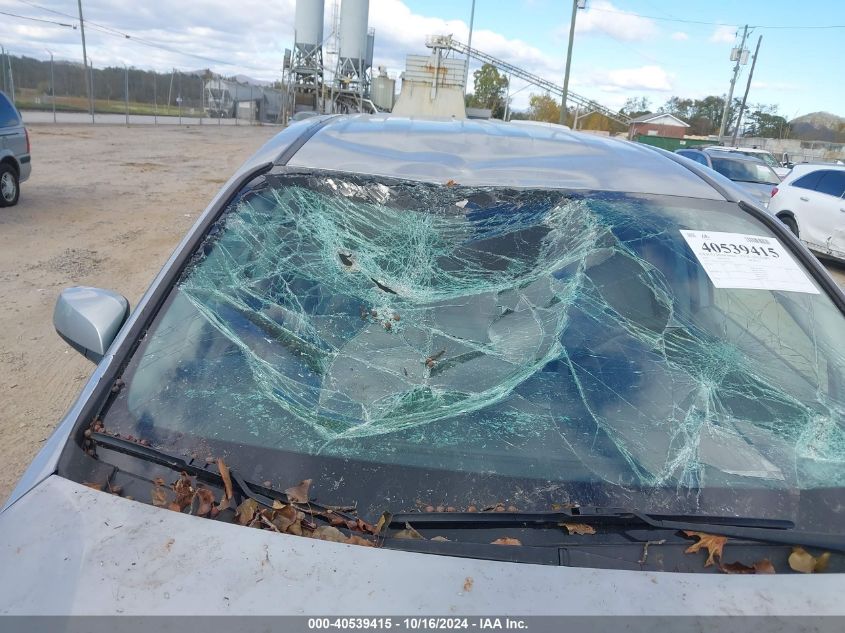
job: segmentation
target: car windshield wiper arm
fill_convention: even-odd
[[[639,526],[661,529],[702,532],[734,538],[812,547],[845,552],[845,538],[840,535],[795,531],[793,521],[775,519],[685,515],[669,515],[646,513],[636,510],[617,508],[594,508],[581,507],[549,512],[418,513],[398,514],[392,516],[391,527],[403,527],[406,522],[417,529],[438,528],[469,529],[487,527],[519,526],[524,527],[557,525],[563,523],[584,523],[592,526],[603,525],[622,527]]]
[[[181,458],[155,448],[145,446],[120,438],[95,431],[90,437],[97,445],[153,463],[163,466],[178,472],[184,472],[198,479],[221,488],[225,486],[223,476],[218,472],[208,467],[194,465]],[[355,520],[355,518],[335,508],[330,508],[314,502],[295,503],[284,493],[265,486],[246,481],[235,469],[229,469],[233,486],[239,490],[242,497],[250,498],[267,507],[272,507],[275,500],[297,506],[310,507],[322,513],[331,513],[348,520]]]

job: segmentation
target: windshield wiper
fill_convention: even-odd
[[[494,512],[472,513],[413,513],[392,515],[391,527],[403,528],[406,522],[416,529],[437,528],[468,529],[505,526],[534,527],[554,526],[564,523],[583,523],[591,526],[630,527],[646,527],[656,529],[704,532],[733,538],[811,547],[845,552],[845,538],[840,535],[795,531],[793,521],[773,519],[713,516],[651,514],[632,509],[614,508],[580,507],[549,512]]]
[[[203,466],[198,466],[183,459],[163,451],[99,432],[93,432],[91,438],[95,444],[134,457],[163,466],[177,472],[184,472],[204,482],[221,488],[225,486],[223,476],[216,470]],[[318,516],[330,513],[346,520],[355,521],[356,517],[350,515],[334,507],[324,506],[309,500],[303,503],[293,502],[286,493],[275,490],[264,485],[246,481],[236,470],[230,468],[229,472],[233,485],[243,498],[250,498],[262,505],[270,507],[277,501],[300,508],[316,510]]]

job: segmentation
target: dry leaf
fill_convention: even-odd
[[[193,481],[187,473],[182,472],[180,478],[174,483],[172,487],[176,495],[175,503],[179,506],[179,511],[191,504],[195,491],[193,485]]]
[[[247,525],[253,520],[258,509],[258,503],[253,499],[247,498],[236,508],[236,517],[240,525]]]
[[[449,187],[454,187],[458,185],[458,183],[452,179],[450,179],[446,182],[446,186]]]
[[[290,527],[302,520],[302,514],[292,507],[288,505],[274,511],[273,514],[273,523],[282,531],[288,531]]]
[[[766,558],[756,562],[750,567],[738,562],[726,564],[720,564],[719,568],[722,572],[730,574],[772,574],[776,573],[773,564]]]
[[[830,556],[830,552],[825,552],[818,557],[814,557],[801,547],[795,546],[788,559],[789,565],[792,570],[804,573],[818,573],[824,571],[828,564]]]
[[[685,553],[694,553],[705,547],[708,552],[708,556],[704,566],[707,567],[713,565],[717,556],[721,562],[723,548],[727,540],[727,537],[692,531],[684,531],[685,535],[698,538],[699,540],[685,550]]]
[[[215,500],[213,492],[210,490],[205,488],[201,488],[196,491],[195,496],[199,502],[198,507],[195,514],[198,516],[204,516],[210,513]]]
[[[507,545],[520,546],[522,545],[521,541],[515,538],[507,537],[503,537],[493,541],[491,544],[502,545]]]
[[[290,501],[294,503],[307,503],[309,500],[309,492],[312,481],[310,478],[302,481],[296,486],[289,488],[284,491]]]
[[[595,529],[591,526],[586,524],[578,523],[561,523],[560,525],[566,529],[570,535],[574,534],[583,535],[592,535],[596,533]]]
[[[151,491],[152,504],[157,507],[164,507],[168,505],[167,496],[167,492],[161,479],[157,479]]]
[[[225,499],[233,499],[233,488],[229,469],[222,458],[218,458],[217,462],[217,466],[224,484]]]
[[[335,527],[329,526],[319,526],[313,531],[312,536],[314,538],[334,542],[343,543],[347,543],[347,537]]]
[[[438,542],[449,542],[449,539],[443,536],[436,536],[431,539],[431,541]]]
[[[474,581],[472,577],[466,577],[464,582],[463,587],[464,592],[468,592],[471,591],[474,583]]]
[[[104,485],[91,482],[83,482],[83,486],[84,485],[95,490],[102,491]]]
[[[423,536],[417,531],[408,523],[406,521],[405,525],[405,529],[398,532],[393,535],[393,538],[400,539],[413,539],[418,540],[420,539],[425,540]]]
[[[374,543],[360,536],[354,534],[349,536],[347,542],[350,544],[370,547],[374,547]]]

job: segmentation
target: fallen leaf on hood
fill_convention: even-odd
[[[223,480],[224,486],[225,499],[233,499],[233,489],[231,477],[229,469],[222,458],[218,458],[217,463],[218,469]]]
[[[302,481],[296,486],[289,488],[284,491],[290,501],[294,503],[307,503],[309,500],[309,492],[312,481],[310,478]]]
[[[596,533],[595,529],[591,526],[586,524],[578,523],[560,523],[559,525],[563,527],[567,530],[570,535],[574,534],[583,535],[592,535]]]
[[[791,569],[803,573],[816,573],[823,572],[827,567],[830,557],[830,553],[826,552],[817,557],[813,556],[802,547],[796,546],[788,558],[788,562]]]
[[[443,536],[436,536],[429,540],[436,542],[449,542],[449,539]]]
[[[152,504],[157,507],[164,507],[168,505],[167,494],[167,489],[163,486],[163,482],[160,478],[156,480],[151,492],[151,496]]]
[[[179,511],[190,505],[194,496],[195,490],[193,486],[193,481],[187,473],[182,472],[180,478],[174,483],[172,487],[176,495],[175,504],[179,505]]]
[[[322,540],[341,543],[347,543],[347,538],[341,531],[334,527],[330,526],[318,526],[312,533],[312,537]]]
[[[258,509],[258,503],[253,499],[247,498],[236,508],[236,517],[240,525],[247,525],[253,520]]]
[[[374,547],[374,543],[360,536],[354,534],[349,536],[347,542],[350,544],[363,546],[370,547]]]
[[[273,514],[272,523],[282,531],[288,531],[290,527],[302,520],[302,514],[293,507],[288,505],[284,506],[285,507],[274,509]]]
[[[195,497],[198,501],[198,506],[195,513],[198,516],[204,516],[210,513],[215,500],[213,492],[211,490],[204,488],[196,489]]]
[[[471,591],[474,583],[474,581],[472,577],[466,577],[464,582],[463,587],[464,592],[468,592]]]
[[[722,555],[722,551],[727,540],[727,537],[692,531],[684,531],[684,534],[691,537],[697,537],[699,540],[685,550],[685,553],[694,553],[704,548],[708,550],[708,556],[704,566],[707,567],[713,565],[717,556],[721,562]]]
[[[491,544],[502,545],[520,546],[522,545],[521,541],[515,538],[507,537],[503,537],[493,541]]]
[[[767,559],[763,559],[754,563],[750,567],[738,562],[726,564],[720,564],[719,568],[722,572],[730,574],[772,574],[776,573],[773,564]]]
[[[83,482],[83,485],[95,490],[102,491],[103,489],[103,484],[101,484],[90,482]]]
[[[406,521],[405,525],[405,529],[395,533],[392,538],[401,539],[406,539],[425,540],[423,536],[417,531],[408,523]]]

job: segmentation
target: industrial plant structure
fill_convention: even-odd
[[[253,85],[225,79],[215,78],[204,82],[204,93],[205,110],[207,115],[214,118],[244,118],[260,122],[278,122],[281,118],[283,111],[285,95],[283,91],[263,86]]]
[[[287,118],[301,111],[311,111],[319,113],[342,112],[374,112],[379,110],[371,99],[374,30],[368,27],[369,0],[334,0],[332,10],[332,30],[328,37],[324,37],[325,0],[297,0],[295,15],[295,39],[292,54],[285,59],[286,84],[288,91],[285,112]],[[381,96],[380,101],[392,103],[392,97]],[[330,54],[336,58],[334,65],[328,60]],[[332,51],[327,44],[333,40],[335,44]],[[379,87],[384,90],[382,80]]]

